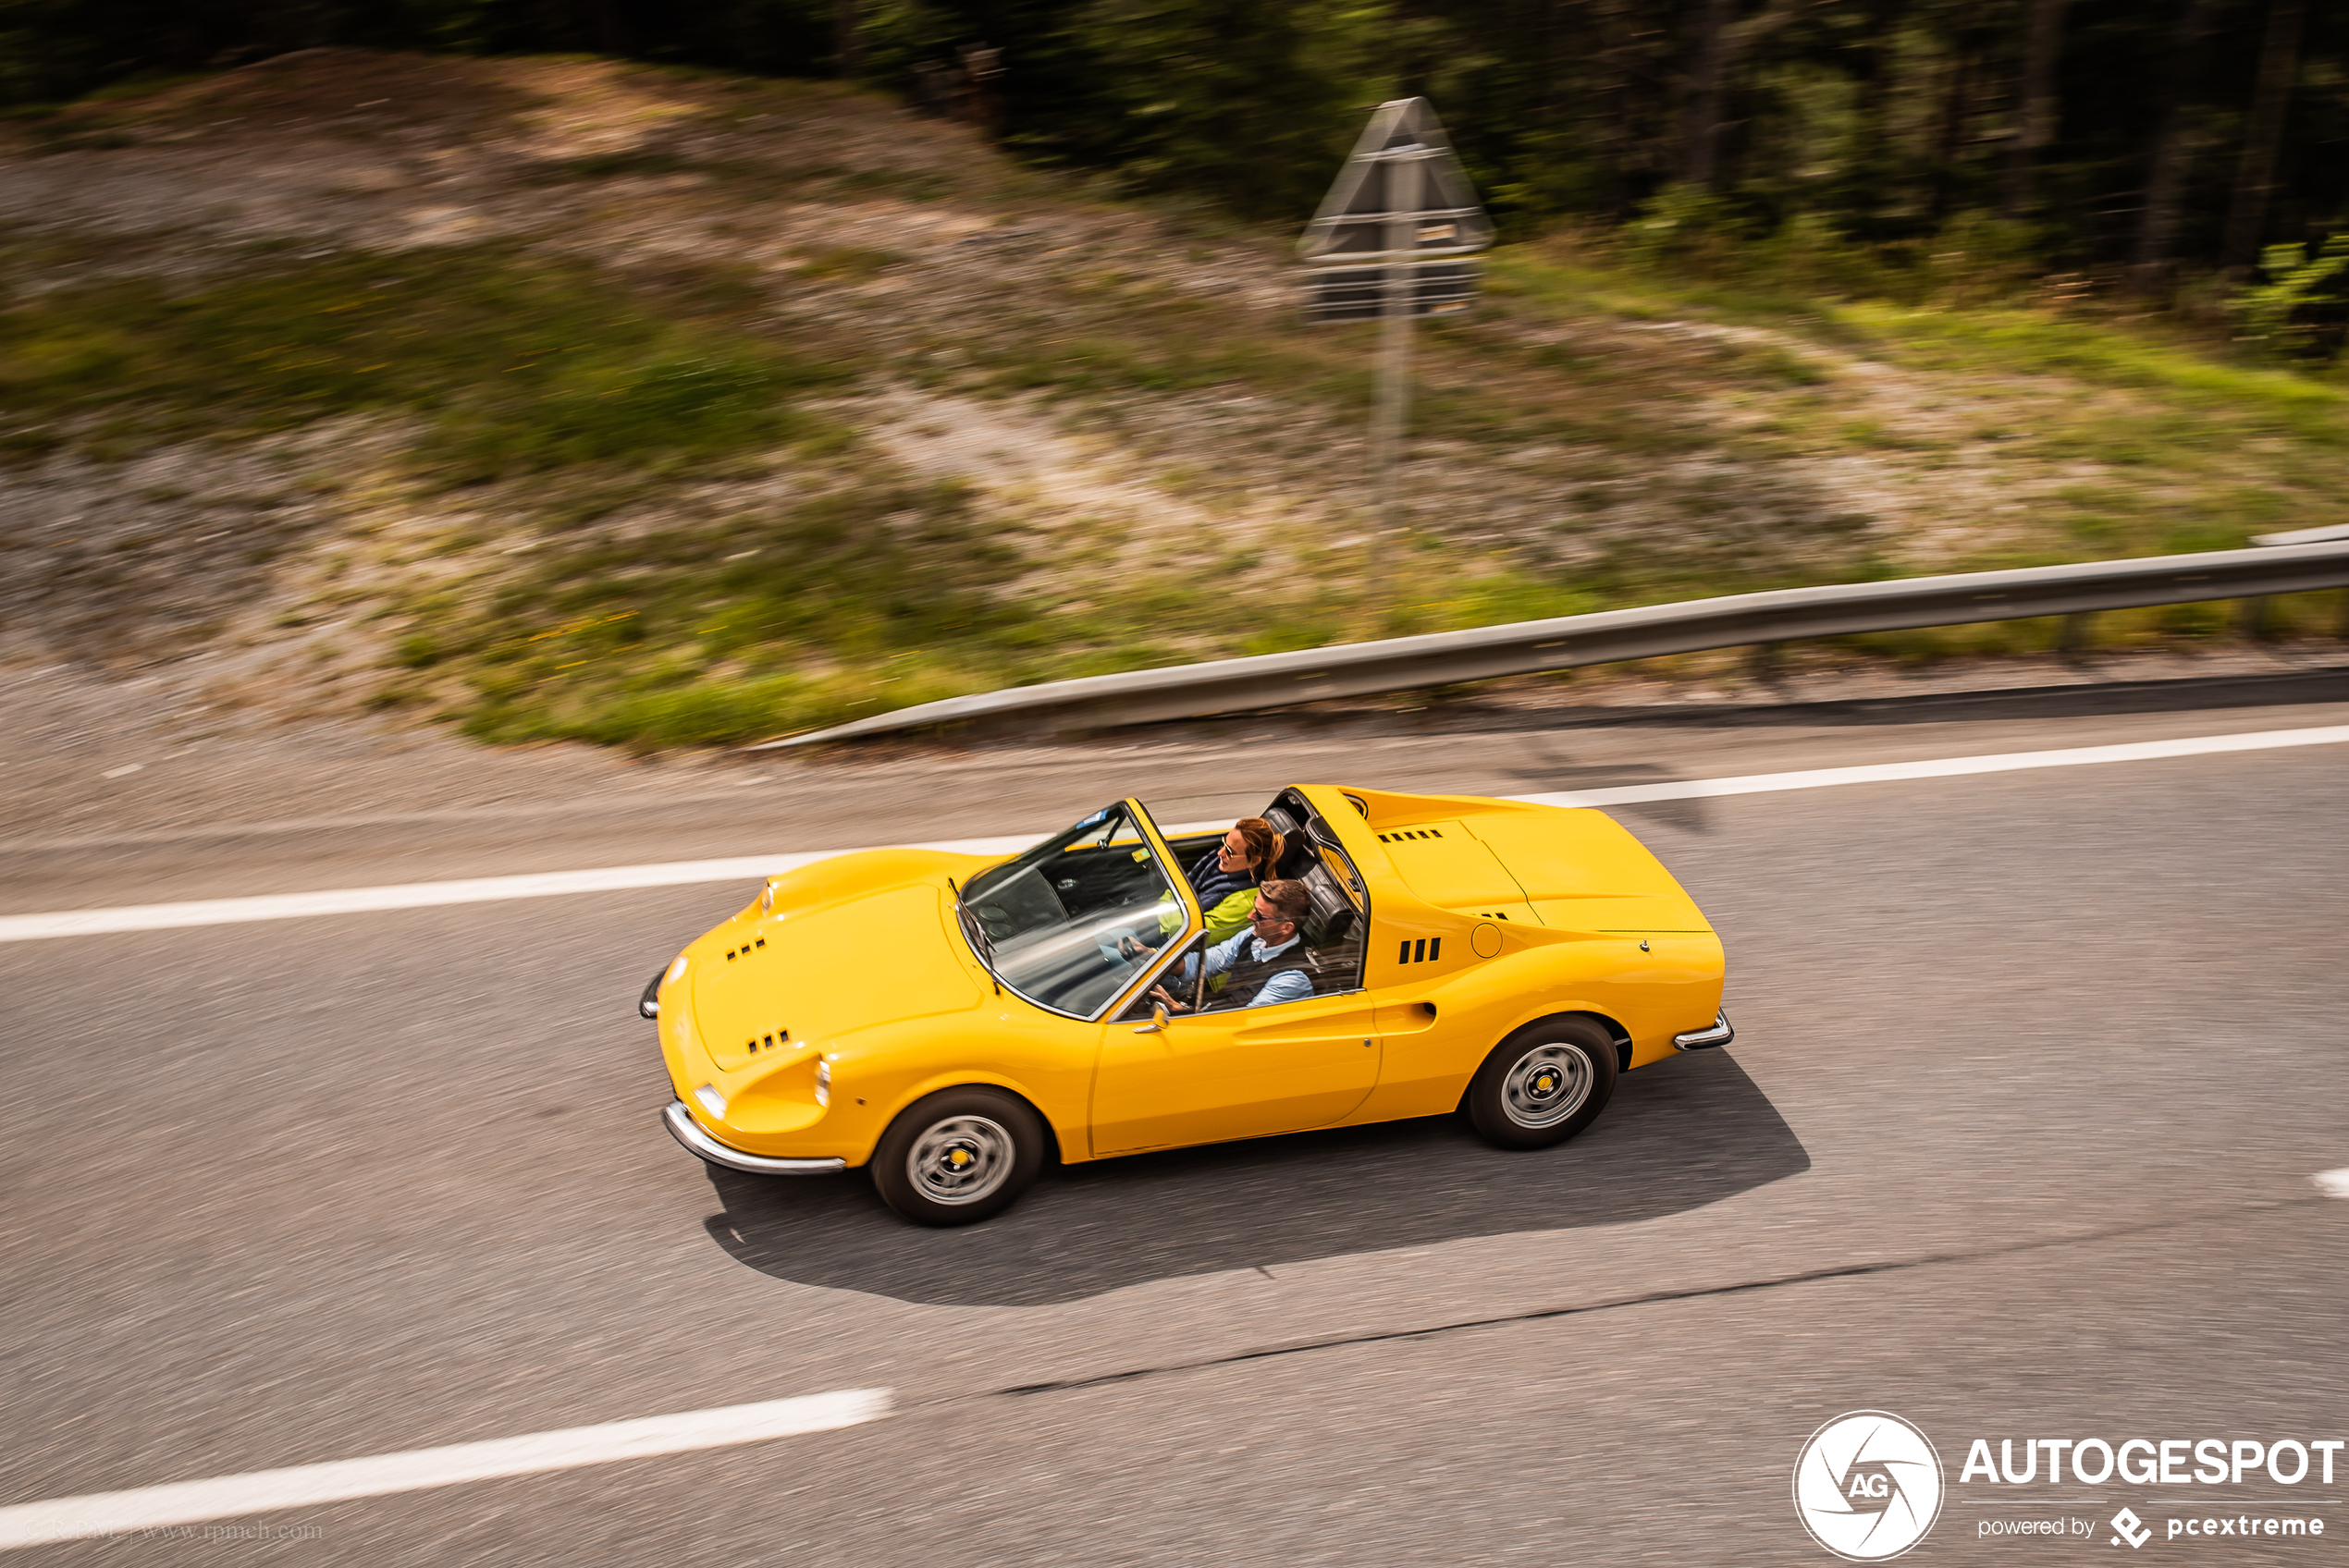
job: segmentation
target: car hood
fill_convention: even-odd
[[[755,906],[702,939],[690,968],[694,1023],[715,1062],[729,1072],[769,1054],[826,1048],[861,1029],[975,1008],[982,996],[971,959],[947,925],[953,918],[939,864],[900,863],[907,854],[898,851],[885,857],[851,856],[842,860],[886,862],[854,867],[825,862],[821,877],[780,877],[773,912],[761,915]]]
[[[1544,926],[1592,932],[1710,932],[1711,926],[1691,899],[1641,841],[1606,815],[1593,809],[1554,809],[1480,815],[1466,819],[1465,825],[1505,869]]]

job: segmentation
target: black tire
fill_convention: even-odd
[[[1605,1028],[1588,1017],[1564,1016],[1542,1020],[1513,1032],[1491,1052],[1470,1083],[1465,1103],[1478,1133],[1489,1142],[1505,1148],[1526,1149],[1551,1146],[1568,1140],[1595,1121],[1611,1096],[1618,1072],[1617,1045]]]
[[[918,1224],[941,1227],[970,1224],[1007,1208],[1036,1178],[1043,1163],[1047,1137],[1039,1117],[1024,1101],[1002,1090],[975,1085],[944,1090],[927,1096],[900,1114],[879,1140],[869,1169],[879,1195],[900,1215]],[[958,1154],[970,1157],[966,1165],[954,1164]]]

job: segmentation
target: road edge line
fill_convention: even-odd
[[[451,1445],[0,1507],[0,1550],[111,1536],[339,1501],[747,1443],[842,1428],[886,1417],[893,1412],[891,1389],[841,1390]]]

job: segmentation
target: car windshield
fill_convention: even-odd
[[[1187,917],[1159,859],[1125,804],[1106,808],[1015,859],[976,876],[960,893],[960,909],[965,936],[1003,985],[1042,1006],[1087,1019],[1093,1016],[1187,926]]]

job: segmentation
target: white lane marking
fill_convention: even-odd
[[[835,850],[312,892],[0,916],[0,942],[409,909],[504,900],[759,878],[853,850]],[[2349,725],[1822,769],[1506,797],[1528,803],[1587,807],[1781,791],[1863,783],[1905,781],[2052,767],[2132,762],[2349,742]],[[909,846],[990,856],[1014,853],[1034,842],[1034,837],[1002,837]],[[1218,823],[1176,825],[1170,832],[1211,830]]]
[[[1524,802],[1567,806],[1596,806],[1661,801],[1722,797],[1865,783],[1916,780],[2053,767],[2121,763],[2349,742],[2349,726],[2329,727],[1852,766],[1511,797]]]
[[[523,1436],[0,1507],[0,1550],[30,1546],[626,1460],[769,1440],[780,1437],[833,1430],[890,1415],[890,1390],[844,1390],[537,1433]]]
[[[2337,1198],[2349,1198],[2349,1168],[2343,1168],[2315,1174],[2310,1180],[2327,1195]]]
[[[833,850],[458,880],[0,916],[0,942],[400,910],[539,897],[720,882],[754,881],[851,851]],[[908,847],[990,855],[1012,854],[1033,844],[1033,836],[940,842]]]

